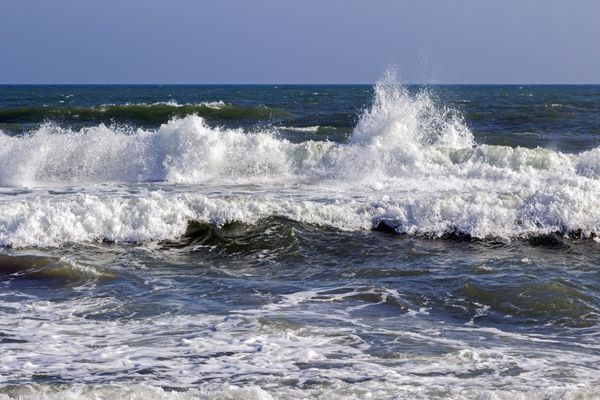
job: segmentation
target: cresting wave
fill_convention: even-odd
[[[100,279],[101,280],[111,279],[115,276],[109,271],[103,271],[87,266],[81,265],[70,260],[61,258],[27,255],[20,256],[0,255],[0,277],[7,276],[14,279],[52,280],[74,285],[80,284]]]
[[[184,117],[192,114],[215,120],[264,119],[273,117],[288,118],[290,114],[282,110],[265,106],[249,107],[243,107],[219,101],[220,102],[207,102],[196,104],[179,104],[175,102],[163,102],[148,104],[111,104],[89,107],[39,107],[4,109],[0,109],[0,123],[41,123],[48,120],[64,122],[91,122],[95,121],[143,124],[153,124],[164,123],[175,117]]]
[[[0,185],[16,192],[24,187],[83,186],[77,193],[42,195],[37,192],[0,198],[0,244],[16,246],[49,246],[91,240],[139,241],[173,239],[183,234],[189,221],[219,224],[234,221],[250,223],[273,216],[344,230],[370,229],[383,226],[401,233],[435,236],[458,234],[481,238],[494,237],[506,238],[555,233],[594,237],[600,230],[600,148],[577,154],[568,154],[540,148],[532,149],[477,144],[458,114],[437,104],[425,90],[413,95],[390,79],[377,83],[373,105],[362,114],[349,143],[311,141],[292,143],[269,131],[250,133],[238,129],[210,128],[198,114],[173,119],[156,130],[122,131],[102,125],[75,131],[47,123],[22,138],[0,134]],[[138,185],[124,194],[122,189],[98,194],[97,185],[111,183]],[[139,188],[139,182],[160,182],[158,192]]]

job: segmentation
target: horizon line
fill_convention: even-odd
[[[84,83],[53,83],[43,82],[21,83],[0,83],[0,86],[373,86],[378,82],[338,83],[159,83],[100,83],[96,82]],[[600,85],[600,82],[562,83],[530,83],[526,82],[506,83],[472,83],[438,82],[434,83],[418,82],[398,82],[402,85],[409,86],[595,86]]]

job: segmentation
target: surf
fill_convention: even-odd
[[[252,224],[271,216],[346,231],[384,229],[403,234],[436,237],[459,235],[476,238],[513,238],[556,234],[594,239],[600,231],[600,150],[593,149],[573,155],[549,149],[500,146],[478,143],[459,112],[437,102],[435,94],[425,88],[412,93],[388,75],[375,86],[373,102],[361,113],[350,139],[339,142],[311,140],[295,143],[283,138],[275,126],[255,131],[214,126],[196,114],[174,118],[157,129],[122,129],[102,124],[76,130],[48,122],[22,136],[0,135],[0,185],[9,193],[31,188],[33,193],[3,198],[0,204],[0,244],[12,246],[55,246],[61,243],[101,240],[136,242],[181,238],[189,221],[219,225],[232,222]],[[80,188],[70,194],[42,194],[47,190],[64,187]],[[98,186],[117,188],[98,193]]]

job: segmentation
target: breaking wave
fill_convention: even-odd
[[[9,192],[28,187],[84,186],[78,193],[51,195],[34,194],[3,197],[0,203],[0,244],[17,246],[57,245],[66,241],[114,240],[119,241],[139,241],[171,239],[184,234],[188,221],[218,224],[234,221],[250,223],[273,216],[345,230],[385,228],[401,233],[439,237],[448,234],[505,238],[555,233],[594,237],[600,229],[600,148],[573,155],[541,148],[532,149],[478,144],[458,113],[437,103],[427,90],[412,94],[389,78],[377,84],[372,105],[363,112],[348,143],[313,141],[293,143],[270,131],[256,132],[210,127],[199,114],[175,118],[155,130],[126,131],[103,125],[74,130],[47,123],[22,138],[0,133],[0,184]],[[159,182],[160,191],[145,189],[97,194],[94,185]],[[204,108],[222,111],[222,105]],[[240,190],[227,189],[227,185],[236,185]],[[186,106],[164,106],[182,109]]]
[[[194,104],[179,104],[175,102],[163,102],[148,104],[143,103],[137,104],[111,104],[88,107],[35,107],[0,109],[0,123],[12,124],[31,123],[40,123],[46,121],[69,122],[109,122],[143,124],[155,124],[164,123],[173,118],[194,115],[216,120],[265,119],[276,117],[286,119],[292,116],[283,110],[264,106],[244,107],[219,101]]]

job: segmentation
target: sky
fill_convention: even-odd
[[[600,1],[588,0],[317,0],[0,0],[0,83],[198,83],[370,83],[376,81],[387,67],[395,66],[402,81],[412,83],[600,83]]]

